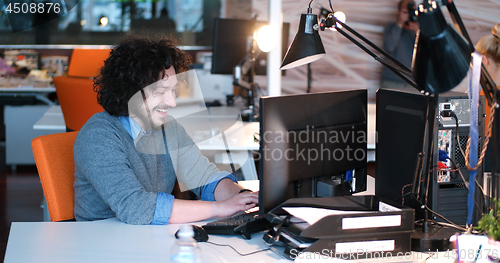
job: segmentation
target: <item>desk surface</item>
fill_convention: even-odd
[[[181,225],[175,224],[162,226],[140,225],[128,225],[114,218],[100,221],[86,222],[16,222],[12,223],[4,261],[5,263],[50,262],[54,263],[61,262],[83,262],[102,263],[117,262],[123,263],[152,262],[169,262],[170,250],[175,239],[174,234]],[[203,262],[221,262],[225,263],[242,262],[262,263],[273,262],[285,263],[290,261],[284,260],[277,254],[270,250],[246,256],[239,256],[230,247],[222,247],[207,243],[198,243],[202,254]],[[210,235],[209,241],[219,244],[230,244],[241,253],[248,253],[268,247],[263,240],[261,234],[254,234],[251,240],[245,240],[238,236]],[[343,262],[455,262],[450,258],[441,253],[440,257],[436,254],[432,257],[421,253],[414,253],[397,261],[392,260],[376,259],[351,260]],[[304,256],[294,261],[302,263],[317,262],[309,259]],[[320,262],[340,262],[340,260],[321,258]]]
[[[31,86],[27,85],[29,86],[8,87],[0,87],[0,93],[46,93],[55,92],[55,88],[54,86],[42,87],[35,87]]]
[[[149,225],[129,225],[121,222],[116,219],[110,219],[101,221],[87,222],[14,222],[11,227],[4,263],[25,262],[118,262],[122,263],[131,262],[169,262],[170,249],[175,239],[174,234],[181,225],[153,226]],[[206,243],[199,243],[204,262],[275,262],[281,258],[272,251],[266,251],[243,257],[238,255],[228,247],[221,247]],[[221,236],[211,235],[209,241],[220,244],[230,244],[241,253],[248,253],[268,247],[260,236],[256,235],[249,241],[237,236]]]
[[[47,98],[45,95],[56,91],[54,86],[40,87],[29,85],[10,86],[0,85],[0,96],[15,96],[13,97],[22,96],[33,96],[37,99],[49,105],[54,105],[55,103]]]
[[[61,130],[61,132],[65,132],[66,128],[64,118],[61,109],[60,105],[53,105],[49,107],[49,108],[39,120],[33,125],[33,129],[36,130]]]
[[[55,87],[51,83],[51,79],[35,80],[30,78],[8,77],[0,77],[0,93],[44,93],[55,92]]]

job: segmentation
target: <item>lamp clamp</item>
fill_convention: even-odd
[[[324,31],[326,27],[327,28],[330,28],[335,27],[335,21],[336,23],[333,13],[329,13],[326,18],[322,18],[319,24],[321,31]]]

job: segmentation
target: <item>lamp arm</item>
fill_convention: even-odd
[[[472,53],[476,50],[473,43],[467,31],[463,22],[453,1],[451,0],[442,0],[447,2],[445,4],[448,10],[455,25],[459,28],[461,35],[465,38],[468,43]]]
[[[409,84],[418,90],[418,86],[412,77],[411,70],[406,66],[379,47],[348,26],[344,23],[340,21],[335,18],[332,18],[335,20],[333,24],[336,22],[342,25],[342,27],[360,39],[368,45],[384,55],[384,57],[380,57],[350,35],[341,28],[336,26],[336,30],[346,38],[356,45],[379,62],[388,68],[404,80]]]
[[[343,27],[358,38],[360,39],[378,52],[379,52],[384,56],[391,60],[401,68],[406,71],[411,75],[411,69],[392,56],[384,50],[376,45],[353,29],[343,22],[337,19],[332,15],[335,23],[339,23]],[[336,30],[340,32],[341,29],[338,27],[336,27]]]
[[[500,93],[499,93],[495,83],[487,71],[483,64],[481,70],[480,84],[483,90],[488,103],[491,106],[494,102],[492,101],[500,101]],[[443,0],[448,10],[455,25],[459,28],[461,35],[465,38],[469,45],[472,54],[475,50],[474,45],[468,33],[455,5],[453,0]]]
[[[412,73],[401,69],[391,61],[386,59],[387,58],[380,57],[376,57],[375,59],[395,73],[397,75],[403,79],[412,86],[418,90],[419,88],[414,80],[412,75],[410,74]]]

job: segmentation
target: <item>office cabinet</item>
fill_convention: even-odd
[[[4,106],[4,123],[6,127],[6,164],[12,166],[13,170],[15,170],[17,165],[34,165],[35,163],[32,151],[31,144],[32,139],[38,136],[61,132],[61,130],[34,130],[33,126],[49,108],[49,105],[25,105],[21,106]]]

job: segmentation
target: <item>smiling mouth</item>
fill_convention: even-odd
[[[155,110],[161,113],[166,113],[168,109],[164,109],[156,108]]]

